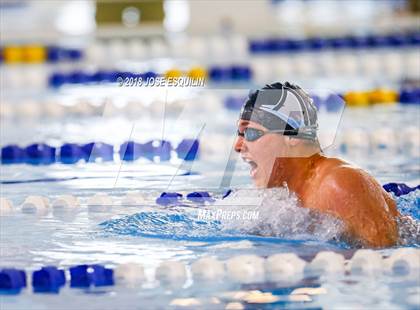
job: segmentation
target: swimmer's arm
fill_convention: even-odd
[[[374,179],[364,171],[352,168],[342,167],[336,169],[323,183],[322,190],[322,195],[325,195],[327,212],[338,217],[343,220],[347,228],[347,233],[353,238],[360,240],[364,246],[373,247],[382,247],[395,245],[398,237],[397,226],[395,218],[396,211],[395,202],[385,194],[381,186]]]

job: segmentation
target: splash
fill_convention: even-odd
[[[186,239],[193,240],[203,238],[209,235],[219,235],[220,230],[218,221],[207,222],[198,220],[192,216],[188,210],[184,212],[169,210],[165,212],[161,211],[143,212],[117,219],[107,221],[100,224],[107,233],[126,235],[152,237],[170,239],[177,239],[181,240]]]
[[[305,208],[300,207],[297,197],[288,190],[286,186],[281,188],[265,189],[253,189],[239,190],[234,192],[225,199],[216,203],[213,207],[232,212],[239,211],[245,215],[239,220],[220,220],[224,229],[238,231],[242,233],[253,234],[263,236],[273,236],[288,239],[313,239],[321,241],[338,240],[343,230],[342,222],[337,219],[327,215],[321,214]],[[255,217],[250,217],[246,214],[259,214]]]
[[[398,197],[396,199],[398,209],[401,215],[398,219],[399,235],[399,241],[400,245],[409,246],[420,246],[420,190],[416,190],[406,195]]]
[[[272,189],[254,189],[250,188],[235,190],[225,199],[219,199],[213,204],[200,205],[186,204],[168,208],[155,207],[156,211],[146,211],[121,218],[107,221],[100,224],[105,233],[182,240],[217,241],[242,240],[276,241],[313,240],[322,242],[333,241],[342,241],[343,223],[335,218],[300,207],[297,197],[285,187]],[[398,208],[402,216],[398,220],[400,241],[398,245],[409,246],[420,246],[420,189],[407,195],[396,198]]]
[[[160,208],[156,206],[157,211],[149,212],[143,212],[117,219],[110,220],[100,224],[106,233],[183,240],[217,241],[238,240],[246,239],[251,240],[263,240],[267,241],[274,240],[314,240],[321,241],[338,240],[343,227],[339,221],[330,217],[314,213],[310,210],[298,207],[298,199],[285,188],[258,190],[248,189],[234,191],[230,196],[211,205],[182,205],[170,208]]]

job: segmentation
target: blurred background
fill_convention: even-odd
[[[342,156],[367,168],[382,180],[419,180],[420,118],[420,4],[414,0],[374,1],[310,1],[306,0],[212,1],[163,0],[159,1],[58,1],[0,0],[0,81],[2,172],[4,178],[26,178],[36,173],[32,170],[19,176],[12,164],[32,165],[27,169],[54,172],[61,167],[88,169],[87,162],[110,164],[141,162],[157,164],[184,165],[202,172],[217,171],[219,175],[211,185],[218,186],[231,153],[238,112],[249,90],[276,81],[291,81],[301,86],[311,94],[319,110],[321,143],[326,153]],[[138,80],[158,77],[205,79],[204,87],[129,87]]]
[[[298,84],[310,94],[318,110],[320,144],[326,154],[343,158],[367,170],[383,185],[394,181],[388,188],[402,195],[420,183],[420,0],[321,0],[146,0],[142,1],[108,0],[0,0],[0,288],[23,287],[22,272],[1,267],[25,268],[29,288],[20,296],[0,296],[0,309],[86,309],[178,309],[182,307],[206,309],[293,309],[418,309],[420,303],[416,255],[404,246],[419,247],[420,190],[398,198],[401,244],[407,252],[391,249],[360,253],[351,261],[332,253],[319,257],[320,269],[332,273],[306,277],[297,283],[292,278],[303,270],[304,264],[287,258],[285,278],[259,284],[254,282],[260,275],[277,273],[276,263],[272,273],[263,259],[275,253],[295,253],[308,262],[321,250],[337,251],[349,258],[352,250],[345,244],[335,242],[341,229],[336,220],[314,216],[283,188],[265,191],[253,190],[249,167],[232,149],[236,136],[239,111],[250,90],[278,81]],[[47,279],[54,291],[32,285],[34,292],[57,292],[62,281],[61,269],[65,269],[70,286],[87,286],[82,289],[64,288],[61,295],[32,295],[29,273],[43,266],[50,266]],[[236,210],[258,210],[260,218],[222,222],[201,220],[193,215],[197,210]],[[250,278],[252,283],[230,287],[229,277],[223,278],[225,265],[211,262],[192,266],[196,259],[207,255],[230,261],[229,273]],[[138,262],[141,266],[126,265],[113,273],[139,282],[138,286],[113,286],[106,288],[111,269],[126,262]],[[190,86],[144,85],[138,81],[188,77]],[[214,275],[209,286],[195,280],[202,270]],[[160,286],[166,279],[177,278],[175,286]],[[79,265],[71,277],[68,268],[82,263],[94,266]],[[155,268],[162,262],[171,262],[160,269]]]

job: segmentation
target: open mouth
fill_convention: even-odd
[[[251,166],[250,173],[251,177],[254,177],[256,173],[258,165],[257,164],[257,163],[247,158],[243,158],[245,162],[246,162]]]

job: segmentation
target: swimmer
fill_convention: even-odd
[[[339,159],[326,157],[322,151],[317,136],[317,112],[312,100],[299,86],[287,82],[267,85],[261,89],[250,93],[240,113],[238,124],[238,136],[235,142],[235,151],[240,153],[243,160],[251,165],[250,174],[257,188],[265,188],[280,187],[286,184],[290,191],[295,193],[303,207],[331,215],[340,219],[346,228],[342,239],[367,247],[383,247],[395,245],[398,239],[397,217],[399,216],[394,200],[370,174]]]

